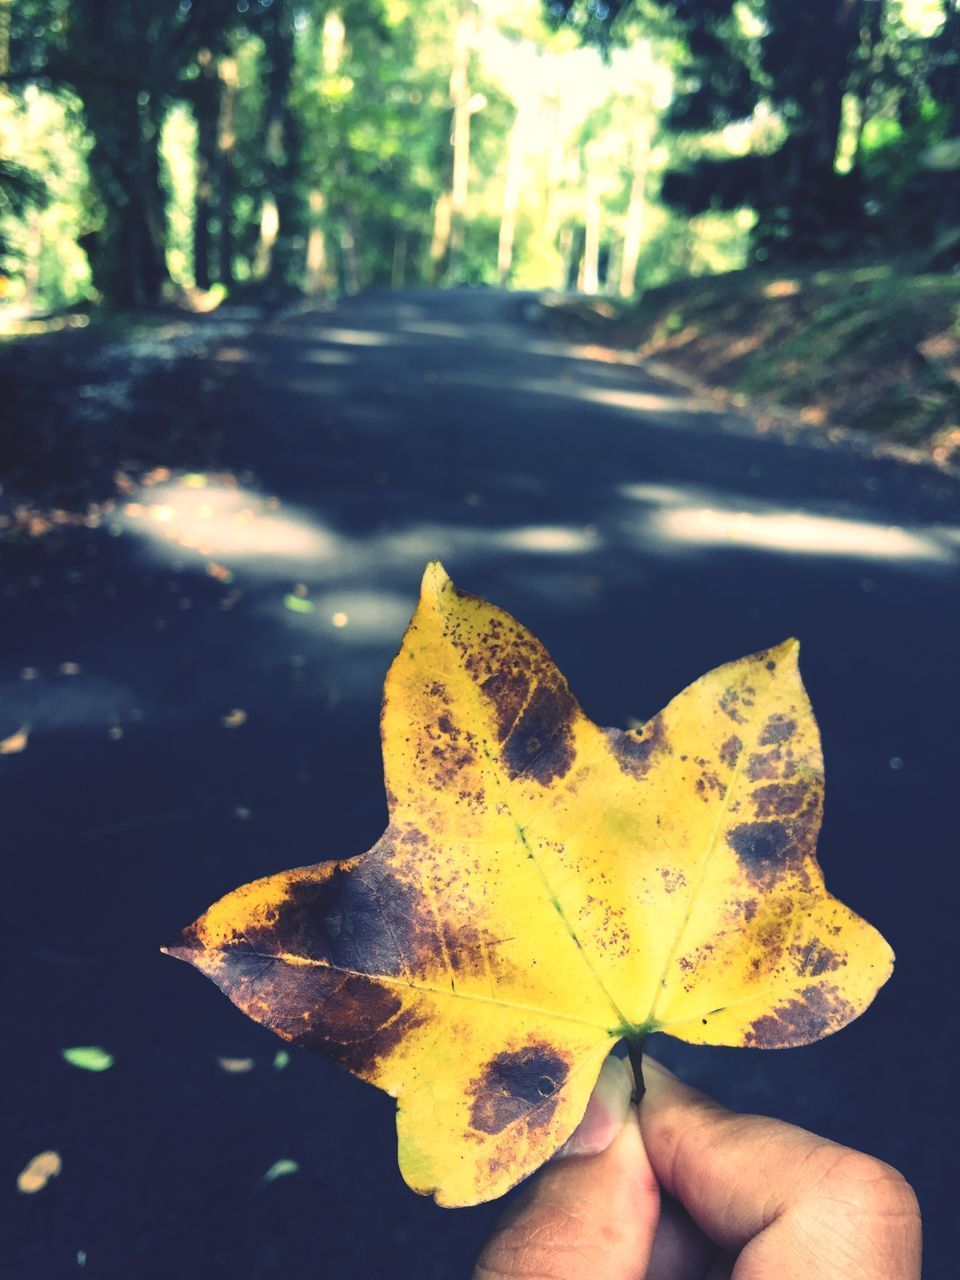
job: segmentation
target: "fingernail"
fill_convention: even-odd
[[[582,1120],[572,1135],[557,1152],[554,1159],[597,1154],[606,1149],[620,1132],[631,1110],[632,1078],[628,1065],[624,1060],[610,1056],[604,1063]]]

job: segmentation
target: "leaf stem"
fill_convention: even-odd
[[[631,1101],[636,1105],[640,1102],[645,1092],[645,1086],[643,1074],[642,1053],[645,1036],[634,1038],[628,1038],[628,1055],[634,1077],[634,1089]]]

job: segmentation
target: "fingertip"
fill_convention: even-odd
[[[628,1062],[611,1055],[605,1060],[582,1120],[575,1131],[554,1156],[555,1160],[576,1156],[599,1154],[608,1148],[623,1128],[632,1110],[633,1078]]]
[[[601,1275],[607,1280],[636,1280],[645,1275],[659,1212],[659,1189],[644,1148],[632,1096],[633,1078],[623,1061],[611,1057],[604,1065],[582,1123],[560,1154],[536,1174],[510,1208],[489,1241],[477,1265],[475,1280],[540,1280],[548,1274],[552,1280],[579,1280],[588,1275]]]

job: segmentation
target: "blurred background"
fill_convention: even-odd
[[[458,584],[509,609],[545,641],[590,716],[605,724],[640,724],[704,670],[794,635],[825,744],[828,807],[819,851],[830,889],[883,930],[898,953],[897,974],[865,1016],[836,1038],[786,1054],[651,1046],[677,1072],[736,1106],[779,1115],[890,1160],[916,1185],[927,1217],[929,1275],[944,1274],[953,1255],[950,1165],[959,1138],[950,1053],[955,924],[960,512],[960,6],[953,0],[556,0],[0,0],[0,821],[5,852],[0,934],[7,984],[0,1188],[4,1276],[39,1277],[465,1277],[500,1205],[446,1212],[408,1192],[397,1173],[391,1101],[320,1059],[285,1048],[157,947],[222,893],[259,874],[367,849],[385,825],[378,733],[379,688],[414,605],[424,563],[440,557]]]

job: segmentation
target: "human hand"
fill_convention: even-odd
[[[732,1113],[645,1058],[646,1092],[638,1108],[631,1102],[632,1074],[626,1061],[608,1059],[581,1125],[560,1154],[540,1171],[505,1216],[486,1245],[474,1273],[474,1280],[920,1280],[920,1217],[915,1194],[901,1175],[885,1163],[777,1120]]]

